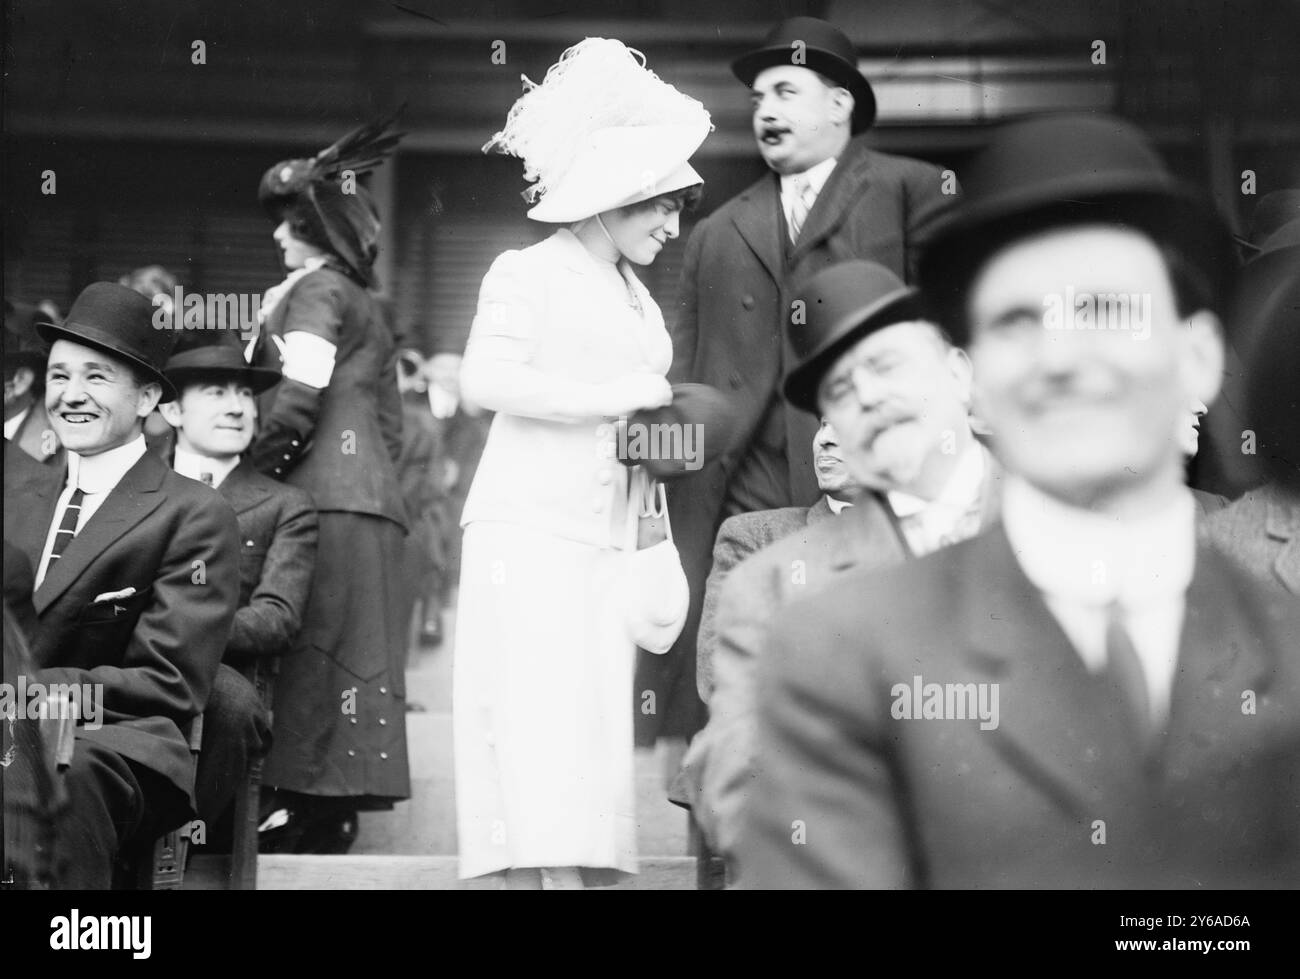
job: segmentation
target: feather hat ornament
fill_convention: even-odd
[[[496,151],[522,159],[525,179],[531,184],[522,196],[533,206],[528,216],[540,221],[567,223],[703,182],[687,162],[712,129],[709,114],[701,102],[684,94],[646,68],[644,55],[614,39],[588,38],[566,50],[538,84],[523,76],[524,93],[511,108],[504,128],[485,143],[484,152]]]
[[[290,219],[296,236],[334,254],[365,286],[376,286],[373,266],[377,256],[380,224],[377,209],[367,189],[356,181],[378,168],[392,154],[404,134],[393,129],[403,106],[389,116],[358,127],[310,158],[282,160],[266,170],[259,185],[259,202],[274,220]]]

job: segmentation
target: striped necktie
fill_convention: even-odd
[[[810,182],[805,175],[801,174],[793,179],[794,198],[791,204],[789,227],[790,238],[792,243],[797,243],[800,233],[815,200],[815,196]]]
[[[75,536],[80,515],[82,503],[85,495],[82,489],[76,487],[64,510],[52,547],[47,568],[60,558],[68,545]]]

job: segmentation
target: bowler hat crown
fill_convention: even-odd
[[[855,100],[851,129],[854,134],[867,130],[875,119],[876,105],[874,93],[869,83],[858,70],[856,48],[846,35],[828,22],[816,18],[800,16],[782,21],[766,36],[760,48],[744,54],[732,63],[733,74],[747,86],[752,86],[757,75],[766,68],[781,64],[808,68],[828,77],[851,92]]]
[[[86,287],[76,299],[61,326],[48,323],[38,324],[37,330],[41,337],[52,344],[61,338],[103,350],[128,362],[140,372],[141,380],[157,382],[162,388],[161,402],[173,401],[177,392],[161,371],[176,342],[176,334],[172,329],[156,327],[154,323],[155,308],[153,303],[140,293],[114,282],[96,282]]]
[[[1222,297],[1232,265],[1231,242],[1224,224],[1201,194],[1169,173],[1149,139],[1132,123],[1103,114],[1064,114],[1029,118],[1004,125],[961,177],[962,196],[955,206],[939,213],[929,226],[921,229],[922,247],[918,279],[921,291],[943,311],[943,323],[960,343],[965,340],[959,306],[972,277],[987,258],[1013,240],[1057,226],[1087,223],[1112,223],[1133,226],[1162,244],[1174,245],[1211,283],[1211,294]]]
[[[792,316],[788,331],[791,346],[798,360],[785,379],[784,390],[786,399],[796,407],[818,414],[817,389],[827,370],[842,353],[863,337],[886,326],[923,318],[919,292],[908,286],[889,268],[874,262],[855,260],[833,265],[815,274],[799,292],[805,323]]]
[[[273,386],[281,380],[281,372],[273,369],[252,367],[246,362],[238,333],[231,330],[201,331],[196,330],[183,333],[165,367],[165,374],[179,391],[199,378],[226,377],[248,385],[256,394]]]

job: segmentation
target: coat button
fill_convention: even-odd
[[[285,461],[289,461],[292,457],[288,454],[284,454],[283,458]]]
[[[378,722],[380,726],[386,726],[387,722],[385,718],[380,718]]]
[[[742,306],[747,310],[752,310],[755,306],[755,299],[753,295],[747,294],[742,299]]]
[[[255,546],[255,541],[253,540],[249,540],[247,541],[246,542],[246,546],[251,547]]]
[[[610,470],[606,469],[602,469],[597,474],[597,480],[600,485],[609,485],[612,480],[612,474]]]
[[[592,508],[594,512],[599,513],[605,509],[605,500],[601,497],[595,497],[592,501]]]
[[[355,757],[356,753],[355,750],[353,750],[349,749],[347,753],[348,757]]]
[[[351,719],[350,717],[350,723],[354,725],[358,724],[358,720],[356,717],[352,717]]]
[[[381,760],[387,760],[389,755],[385,752],[380,752],[379,756]]]
[[[379,693],[382,694],[387,694],[387,689],[384,685],[379,688]]]

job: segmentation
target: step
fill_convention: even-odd
[[[493,890],[501,888],[499,878],[487,878],[464,881],[457,879],[457,859],[451,856],[331,856],[266,854],[258,858],[258,890],[439,890],[456,889]],[[639,863],[639,873],[602,890],[695,890],[695,859],[687,857],[643,857]]]

